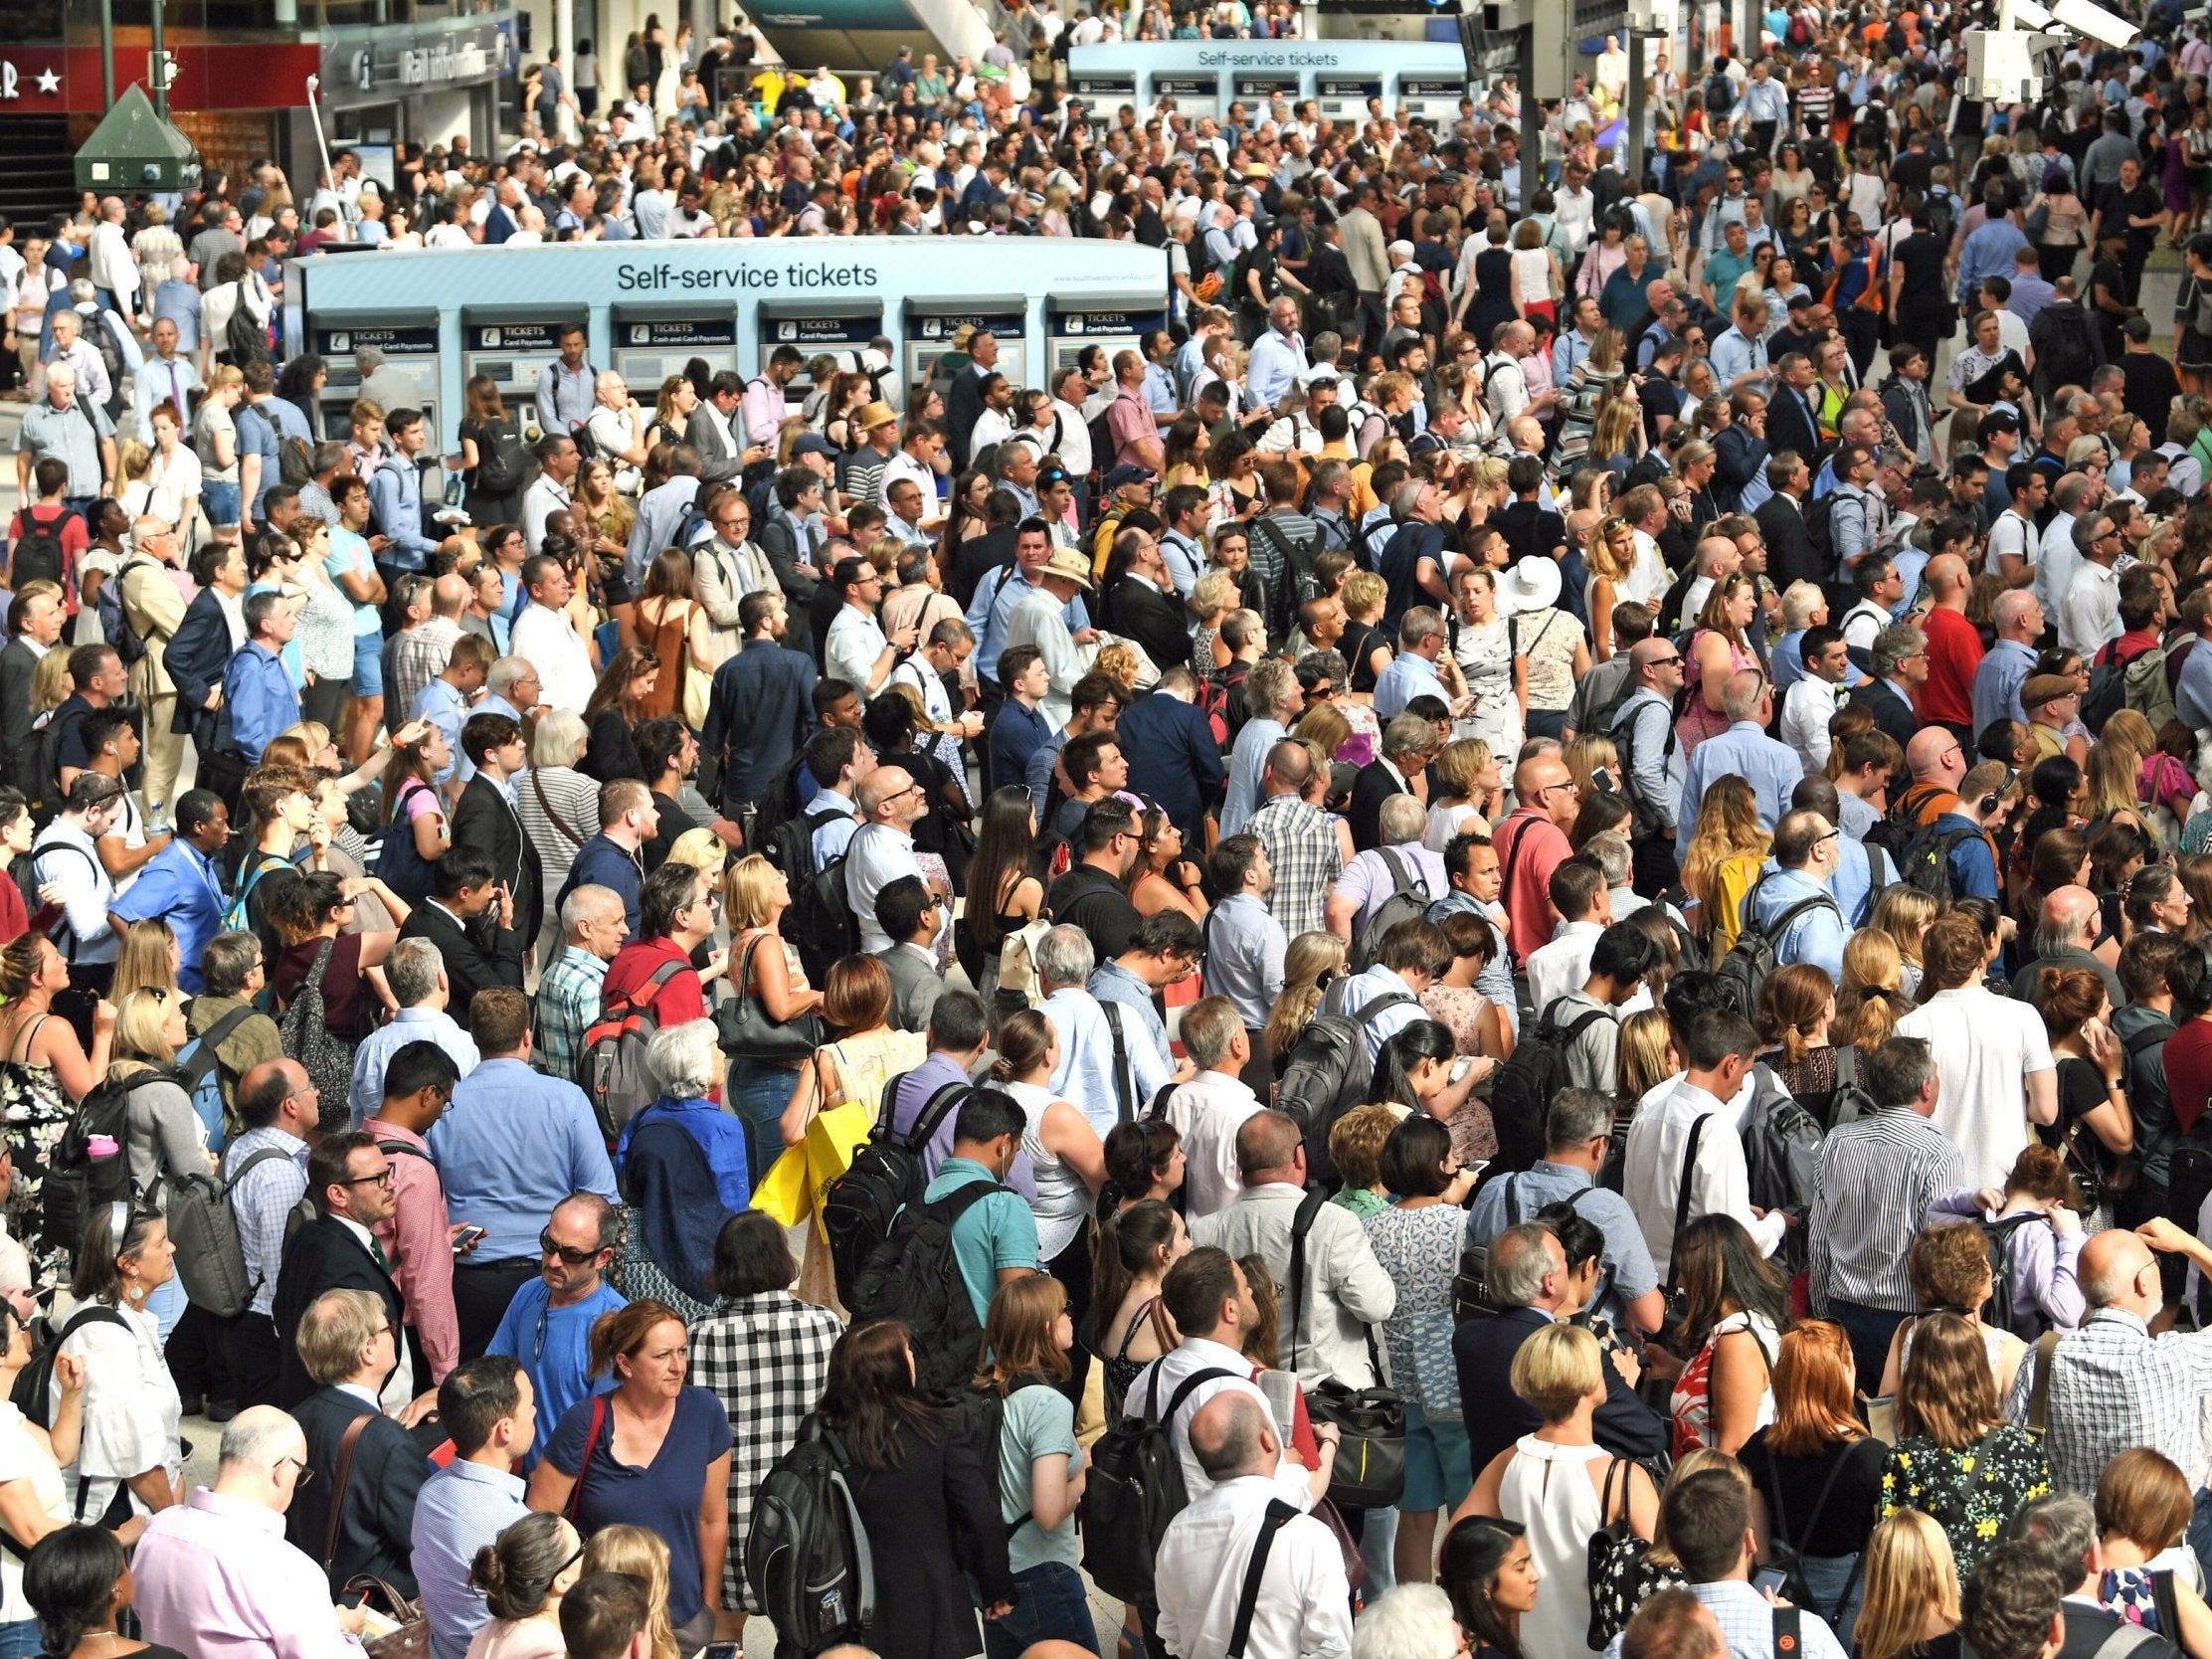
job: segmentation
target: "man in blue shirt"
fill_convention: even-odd
[[[1002,667],[1008,694],[992,723],[988,737],[986,787],[993,788],[1023,781],[1031,755],[1053,736],[1051,724],[1039,705],[1050,688],[1049,674],[1035,645],[1023,645],[1011,648]]]
[[[1168,907],[1144,919],[1131,936],[1127,950],[1096,968],[1085,986],[1110,1021],[1120,1023],[1119,1047],[1126,1056],[1131,1094],[1122,1116],[1142,1115],[1162,1085],[1186,1081],[1196,1070],[1189,1061],[1177,1062],[1166,1026],[1154,1001],[1169,985],[1179,983],[1198,970],[1204,955],[1199,925],[1181,912]]]
[[[394,450],[370,479],[373,525],[387,540],[378,554],[379,566],[402,573],[423,571],[440,544],[426,520],[418,459],[428,439],[420,411],[400,410],[387,414],[386,431]]]
[[[540,1409],[524,1367],[503,1353],[461,1363],[439,1387],[439,1425],[455,1443],[452,1464],[431,1474],[419,1491],[411,1530],[412,1562],[421,1578],[422,1606],[430,1626],[432,1659],[463,1659],[475,1633],[491,1619],[483,1594],[469,1584],[469,1569],[478,1551],[526,1513],[523,1480],[511,1467],[532,1452],[538,1422],[555,1420]]]
[[[1794,749],[1765,734],[1773,715],[1772,685],[1753,667],[1732,675],[1723,690],[1723,708],[1731,722],[1729,729],[1699,744],[1690,760],[1675,821],[1681,827],[1696,825],[1704,792],[1714,779],[1732,773],[1743,777],[1754,788],[1761,825],[1777,825],[1785,812],[1790,793],[1804,774],[1803,764]]]
[[[740,824],[815,730],[811,698],[819,676],[807,654],[784,647],[787,625],[786,601],[780,590],[770,589],[745,594],[738,606],[744,645],[715,670],[701,745],[701,754],[712,759],[721,781],[720,793],[724,815]]]
[[[188,995],[199,996],[204,989],[200,966],[203,948],[220,930],[226,902],[222,875],[216,861],[230,841],[229,810],[213,792],[195,788],[179,798],[174,809],[175,837],[139,870],[136,880],[110,904],[110,915],[117,924],[158,917],[169,924],[179,952],[178,985]]]
[[[1843,952],[1849,930],[1830,887],[1839,863],[1841,830],[1819,814],[1808,811],[1793,811],[1781,818],[1774,836],[1774,867],[1762,875],[1752,892],[1751,915],[1773,944],[1777,965],[1810,963],[1825,970],[1835,982],[1841,983]]]
[[[948,989],[931,1009],[928,1029],[929,1054],[922,1064],[900,1077],[892,1104],[892,1129],[901,1136],[913,1134],[940,1090],[968,1084],[989,1043],[989,1018],[982,999],[969,990]],[[919,1152],[924,1180],[934,1180],[953,1149],[958,1117],[958,1098]],[[1018,1151],[1004,1182],[1027,1200],[1035,1198],[1034,1170],[1026,1151]]]
[[[281,648],[292,640],[296,626],[295,602],[271,591],[249,596],[242,605],[248,640],[230,658],[223,675],[223,704],[235,749],[250,765],[259,765],[267,743],[301,720],[299,697],[280,659]]]
[[[518,1290],[541,1272],[540,1221],[571,1194],[591,1193],[613,1202],[618,1195],[604,1142],[584,1093],[572,1082],[539,1073],[531,1065],[531,1004],[521,991],[499,986],[479,992],[468,1008],[470,1033],[481,1059],[457,1085],[447,1109],[425,1137],[442,1175],[450,1213],[486,1231],[474,1249],[457,1260],[453,1289],[462,1359],[483,1352]]]
[[[972,1199],[952,1224],[951,1241],[978,1325],[983,1325],[998,1285],[1032,1274],[1039,1266],[1037,1229],[1029,1204],[1012,1190]],[[924,1201],[933,1203],[979,1182],[1005,1183],[1027,1126],[1026,1116],[1011,1097],[1000,1090],[982,1090],[964,1100],[955,1123],[953,1150],[925,1191]]]
[[[537,1240],[538,1275],[517,1290],[491,1338],[487,1354],[518,1356],[543,1422],[550,1425],[596,1389],[589,1355],[591,1328],[601,1316],[629,1305],[626,1298],[606,1280],[623,1230],[619,1212],[606,1198],[595,1193],[577,1193],[556,1205]],[[537,1446],[516,1449],[528,1468],[536,1466]],[[456,1375],[475,1362],[464,1362]]]
[[[639,849],[658,832],[658,814],[646,786],[635,780],[621,780],[602,789],[599,832],[581,845],[556,900],[556,909],[575,888],[586,885],[606,886],[621,896],[625,909],[627,942],[638,939],[643,872]]]

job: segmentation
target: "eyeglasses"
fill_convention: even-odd
[[[557,1254],[564,1263],[571,1266],[579,1266],[594,1259],[600,1251],[596,1248],[578,1249],[558,1243],[548,1229],[541,1231],[538,1240],[540,1255]]]
[[[359,1185],[371,1185],[388,1188],[393,1186],[395,1172],[388,1166],[384,1170],[374,1175],[347,1179],[339,1184],[349,1187]]]
[[[1654,667],[1679,664],[1684,661],[1684,657],[1679,653],[1665,657],[1652,659],[1650,665]]]
[[[278,1458],[273,1466],[273,1470],[280,1470],[288,1464],[296,1469],[295,1487],[302,1487],[309,1483],[313,1475],[313,1470],[301,1459],[289,1456]]]
[[[1817,846],[1831,840],[1839,839],[1841,834],[1840,830],[1832,830],[1826,833],[1816,837],[1812,845]]]

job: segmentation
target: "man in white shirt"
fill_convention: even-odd
[[[534,451],[541,471],[524,492],[522,507],[522,524],[526,548],[535,553],[543,543],[548,519],[554,511],[571,506],[570,487],[581,463],[575,443],[565,435],[551,434],[540,439]]]
[[[1225,1208],[1236,1199],[1242,1186],[1236,1155],[1237,1133],[1245,1121],[1263,1109],[1253,1090],[1240,1079],[1251,1053],[1250,1038],[1232,1001],[1215,995],[1191,1006],[1182,1018],[1180,1036],[1198,1074],[1171,1092],[1164,1112],[1167,1119],[1181,1134],[1187,1161],[1186,1196],[1189,1218],[1196,1219]]]
[[[2109,513],[2099,510],[2086,510],[2074,525],[2073,542],[2081,560],[2062,599],[2058,621],[2060,645],[2088,660],[2120,637],[2119,561],[2126,545]]]
[[[882,596],[882,577],[869,560],[851,555],[837,563],[831,575],[844,602],[828,632],[825,660],[828,674],[860,688],[864,700],[874,695],[884,684],[903,654],[912,650],[919,631],[911,621],[887,639],[874,614]]]
[[[92,230],[87,247],[87,272],[96,290],[101,304],[127,318],[137,314],[140,275],[123,230],[126,211],[124,202],[116,196],[102,197],[98,205],[99,218]]]
[[[2053,1124],[2059,1116],[2055,1064],[2041,1017],[2031,1003],[1994,994],[1982,988],[1983,943],[1978,926],[1969,916],[1938,916],[1923,936],[1923,1003],[1898,1019],[1895,1034],[1928,1040],[1936,1063],[1941,1088],[1932,1122],[1961,1149],[1966,1162],[1965,1185],[1976,1188],[2001,1185],[2028,1139],[2026,1123]]]
[[[1539,1021],[1557,999],[1582,988],[1589,978],[1591,957],[1597,938],[1613,920],[1609,885],[1602,870],[1593,859],[1574,857],[1562,862],[1550,876],[1549,895],[1552,907],[1561,916],[1551,940],[1530,954],[1526,967],[1534,1013]]]
[[[1286,1436],[1268,1408],[1240,1394],[1224,1394],[1199,1407],[1191,1418],[1189,1436],[1195,1458],[1213,1485],[1171,1522],[1161,1547],[1155,1580],[1160,1641],[1180,1659],[1223,1659],[1232,1652],[1258,1659],[1349,1659],[1353,1640],[1348,1583],[1337,1539],[1322,1522],[1279,1499],[1274,1477]]]
[[[1831,746],[1829,722],[1847,700],[1846,681],[1853,675],[1848,645],[1839,630],[1824,626],[1806,630],[1802,640],[1803,676],[1790,686],[1784,700],[1779,736],[1800,756],[1809,777],[1825,772]]]
[[[875,915],[875,897],[884,885],[904,874],[922,878],[948,899],[942,878],[926,878],[914,855],[912,827],[929,810],[924,789],[903,767],[881,766],[868,773],[856,787],[856,801],[862,823],[848,844],[845,871],[846,896],[859,926],[862,953],[873,954],[887,950],[891,942]]]
[[[150,333],[153,352],[134,372],[133,418],[138,439],[150,447],[155,443],[150,421],[153,409],[163,403],[174,404],[182,419],[183,431],[189,435],[196,397],[204,385],[192,362],[178,354],[179,332],[175,321],[166,317],[156,320]]]
[[[512,626],[510,654],[529,660],[538,672],[546,702],[553,708],[582,712],[596,683],[589,650],[564,609],[574,595],[574,586],[559,559],[538,553],[524,563],[520,576],[530,601]]]
[[[1785,1218],[1779,1210],[1760,1216],[1752,1213],[1735,1101],[1751,1075],[1760,1043],[1751,1022],[1729,1011],[1709,1010],[1697,1015],[1687,1034],[1687,1074],[1641,1101],[1629,1129],[1623,1194],[1636,1215],[1657,1272],[1666,1276],[1672,1260],[1678,1197],[1686,1173],[1692,1187],[1684,1222],[1712,1213],[1730,1214],[1746,1227],[1763,1254],[1771,1254],[1784,1236]]]

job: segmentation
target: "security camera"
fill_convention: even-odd
[[[2123,48],[2139,34],[2138,27],[2091,0],[2056,0],[2050,8],[2052,16],[2063,25],[2115,49]]]

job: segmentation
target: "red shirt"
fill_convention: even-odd
[[[1978,633],[1960,612],[1938,605],[1928,612],[1921,625],[1927,637],[1930,672],[1919,693],[1917,713],[1924,722],[1969,727],[1972,723],[1972,684],[1984,651]]]
[[[1552,938],[1556,921],[1549,897],[1549,877],[1573,851],[1565,832],[1533,809],[1518,810],[1497,828],[1493,840],[1502,864],[1510,873],[1501,896],[1509,914],[1509,940],[1514,954],[1522,961]]]
[[[2184,1019],[2163,1047],[2169,1096],[2175,1122],[2185,1134],[2207,1107],[2208,1095],[2212,1095],[2212,1023],[2200,1018]]]
[[[602,1011],[618,1008],[632,992],[642,989],[664,963],[680,963],[679,971],[667,980],[649,1005],[659,1028],[707,1016],[702,984],[685,951],[672,939],[656,938],[626,945],[611,962],[603,985]]]
[[[18,511],[10,526],[10,544],[19,544],[33,524],[56,532],[63,554],[63,594],[66,616],[75,617],[81,609],[79,570],[80,558],[91,545],[88,527],[82,515],[67,506],[34,504]]]

